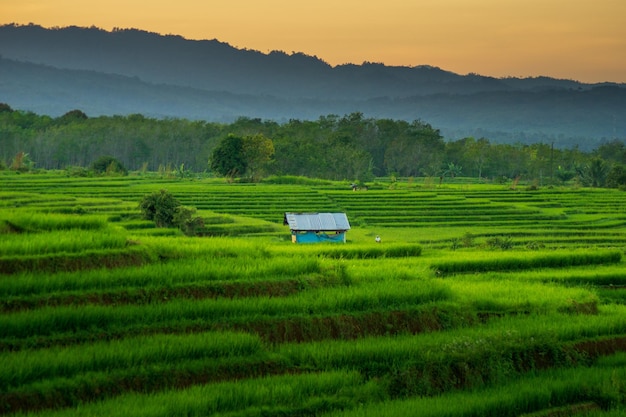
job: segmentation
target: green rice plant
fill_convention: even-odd
[[[261,180],[265,184],[287,184],[310,185],[316,186],[323,185],[330,185],[333,183],[331,181],[300,176],[286,175],[280,176],[270,176]]]
[[[618,287],[626,284],[626,277],[622,263],[602,265],[585,265],[559,269],[551,268],[545,268],[530,270],[502,272],[489,272],[481,273],[479,277],[472,273],[468,274],[466,278],[475,281],[478,279],[488,281],[498,281],[503,279],[525,281],[560,284],[566,286],[590,286],[595,287],[604,286],[609,287],[613,286]],[[461,278],[461,274],[456,277]]]
[[[249,224],[227,224],[207,225],[200,230],[199,234],[203,236],[243,236],[259,234],[268,234],[277,233],[278,229],[276,225],[265,223],[267,224],[259,224],[255,225]]]
[[[592,312],[596,312],[599,301],[597,294],[585,288],[565,288],[561,286],[535,282],[513,281],[506,280],[492,281],[482,280],[478,281],[467,279],[469,280],[453,280],[449,281],[449,287],[455,296],[454,299],[461,303],[481,312],[491,312],[500,314],[508,312],[515,313],[548,313],[558,311],[568,311],[575,306],[588,306]]]
[[[623,320],[623,315],[626,311],[624,306],[602,307],[600,314],[595,316],[568,316],[566,320],[559,319],[559,315],[535,315],[506,317],[488,322],[484,325],[416,335],[401,335],[394,338],[365,338],[353,341],[345,341],[341,340],[281,345],[276,348],[278,353],[296,366],[310,366],[316,369],[333,369],[340,368],[382,371],[404,366],[420,366],[432,361],[448,361],[473,355],[483,358],[486,353],[498,357],[517,348],[523,349],[558,347],[574,341],[602,337],[622,336],[626,331],[626,324]]]
[[[250,416],[273,415],[315,415],[335,409],[353,408],[360,404],[385,399],[384,388],[372,381],[366,381],[356,372],[335,371],[322,373],[306,373],[299,375],[270,376],[233,382],[225,382],[195,386],[182,390],[173,390],[150,394],[130,393],[112,399],[61,410],[40,411],[35,414],[41,416],[58,416],[127,415],[153,417],[178,415],[195,416],[218,415],[225,416],[246,415]]]
[[[169,236],[143,236],[138,239],[138,243],[147,248],[161,259],[192,259],[201,257],[218,259],[225,258],[237,258],[244,259],[248,258],[265,259],[271,257],[272,253],[266,245],[250,239],[236,238],[211,237],[203,238],[176,236],[178,238],[173,239]]]
[[[0,324],[6,324],[6,335],[21,338],[37,334],[44,336],[57,332],[67,334],[67,328],[83,334],[90,328],[97,328],[107,332],[124,332],[141,330],[143,321],[150,323],[157,329],[166,326],[184,326],[202,319],[205,325],[217,322],[244,322],[252,317],[284,320],[290,317],[320,317],[334,314],[406,309],[416,305],[451,300],[474,311],[481,311],[496,314],[563,311],[589,305],[597,309],[597,297],[587,290],[574,288],[552,287],[543,288],[541,284],[520,282],[508,283],[504,282],[491,286],[487,283],[472,284],[463,282],[415,281],[410,280],[394,282],[384,280],[378,283],[356,284],[338,289],[324,288],[278,299],[260,297],[237,300],[220,299],[194,302],[172,301],[163,305],[127,306],[114,309],[90,307],[76,308],[66,307],[14,314],[11,321],[0,316]]]
[[[127,246],[127,236],[119,231],[109,228],[101,230],[60,230],[52,232],[43,233],[13,234],[3,237],[3,244],[0,248],[0,257],[19,255],[35,255],[50,254],[58,252],[74,253],[92,249],[118,249]]]
[[[129,291],[134,289],[167,288],[197,284],[278,281],[289,279],[301,279],[304,285],[307,280],[318,280],[322,282],[335,282],[343,278],[344,272],[340,267],[316,258],[303,257],[299,258],[286,258],[274,257],[267,259],[242,261],[238,258],[232,257],[220,259],[218,263],[214,257],[200,257],[193,259],[178,259],[167,262],[160,262],[130,267],[111,269],[104,268],[74,272],[59,272],[54,274],[29,272],[12,275],[11,279],[0,279],[0,300],[15,297],[45,296],[49,294],[69,294],[84,295],[88,292]]]
[[[602,303],[607,304],[626,304],[626,292],[623,287],[615,288],[617,287],[610,287],[606,288],[597,289],[596,291]]]
[[[600,376],[607,369],[618,370],[611,379],[574,370],[572,374],[543,373],[542,367],[593,363],[595,356],[624,346],[624,307],[619,296],[610,298],[594,286],[620,285],[624,278],[622,259],[625,226],[624,193],[558,190],[514,191],[492,186],[448,185],[441,187],[405,186],[354,193],[340,184],[222,184],[211,180],[181,181],[142,178],[90,179],[41,175],[1,182],[0,209],[1,259],[14,268],[0,278],[1,303],[32,302],[36,308],[0,314],[0,360],[10,363],[0,380],[22,399],[37,398],[49,407],[58,399],[68,406],[142,388],[146,392],[229,378],[243,378],[233,385],[212,383],[191,389],[147,395],[130,394],[58,413],[127,414],[317,415],[330,410],[363,410],[375,415],[487,415],[519,415],[587,401],[609,409],[621,407],[625,364],[618,359],[590,368]],[[150,236],[162,230],[133,228],[133,207],[142,195],[165,187],[207,218],[215,218],[213,233],[247,238],[188,238],[177,235]],[[289,231],[281,225],[283,211],[310,210],[346,211],[353,225],[346,245],[304,247],[288,243]],[[265,285],[297,286],[298,293],[279,297],[259,297],[252,291],[244,298],[191,299],[149,298],[140,305],[115,304],[53,307],[53,300],[147,293],[173,294],[180,289]],[[259,336],[240,335],[250,343],[250,353],[226,357],[230,344],[217,331],[212,341],[185,332],[236,328]],[[292,391],[301,375],[260,380],[246,377],[248,369],[252,375],[274,372],[325,371],[310,377],[325,388]],[[401,318],[432,320],[431,333],[408,335]],[[511,236],[508,252],[481,251],[479,245],[495,236]],[[431,407],[439,398],[392,402],[388,398],[441,393],[440,408]],[[473,235],[475,245],[460,245],[451,253],[449,243],[466,233]],[[270,339],[267,334],[291,332],[313,337]],[[71,225],[75,220],[94,218],[101,226]],[[210,347],[222,340],[225,349],[211,358]],[[99,251],[99,233],[112,249]],[[475,392],[446,394],[447,390],[474,388]],[[107,259],[118,261],[111,270],[104,268]],[[335,382],[316,380],[332,373]],[[384,237],[381,245],[373,243],[376,233]],[[107,221],[127,229],[116,232]],[[261,339],[274,343],[254,348]],[[346,335],[358,338],[353,340],[332,339]],[[381,410],[370,404],[382,400]],[[156,336],[163,331],[177,336]]]
[[[153,222],[144,220],[136,220],[134,221],[125,221],[123,224],[124,229],[129,230],[138,230],[151,229],[155,229],[155,225]],[[112,219],[110,216],[109,221],[110,221],[119,220],[117,219]]]
[[[547,373],[516,380],[507,384],[469,392],[457,392],[431,398],[418,398],[369,404],[359,408],[345,411],[334,411],[324,415],[337,417],[382,416],[451,417],[455,416],[472,417],[515,417],[542,410],[549,410],[558,405],[577,404],[587,401],[595,404],[609,415],[613,415],[624,408],[623,396],[618,393],[624,388],[623,381],[626,376],[626,368],[611,370],[594,367],[552,371]]]
[[[0,392],[39,380],[55,378],[71,378],[77,374],[92,372],[111,371],[118,369],[149,366],[155,363],[173,363],[185,360],[254,355],[262,352],[263,348],[258,337],[240,333],[222,333],[211,332],[188,335],[164,335],[144,336],[61,348],[57,347],[45,349],[0,353]]]
[[[0,311],[9,312],[51,306],[94,304],[109,305],[140,304],[167,302],[176,299],[203,299],[224,297],[233,298],[264,296],[278,297],[285,296],[309,289],[349,285],[350,281],[340,265],[320,268],[316,263],[299,261],[288,264],[283,263],[284,269],[279,265],[271,265],[269,269],[256,268],[252,265],[230,262],[220,262],[217,269],[207,262],[193,262],[196,267],[209,264],[210,270],[192,270],[186,263],[185,268],[193,273],[183,276],[184,270],[169,265],[168,269],[175,273],[171,276],[162,276],[168,282],[151,278],[156,275],[147,275],[149,271],[165,271],[152,265],[140,273],[129,274],[140,269],[125,269],[123,273],[118,273],[119,269],[113,270],[105,269],[97,270],[98,275],[81,270],[79,283],[72,281],[71,285],[82,284],[92,291],[78,290],[68,290],[68,286],[55,279],[54,284],[63,291],[49,292],[43,291],[37,279],[29,280],[30,287],[18,286],[18,282],[0,280],[0,284],[9,283],[2,288],[12,293],[8,297],[0,298]],[[100,278],[103,274],[115,278],[115,282],[106,282],[107,289],[97,288],[103,281],[92,282],[88,280],[93,277]],[[37,294],[20,295],[17,291],[31,291],[36,290]],[[44,278],[43,282],[50,285],[50,281]],[[145,285],[139,285],[139,280],[144,281]],[[121,281],[125,276],[130,281]],[[221,270],[228,276],[220,275]],[[172,283],[176,278],[181,281]]]
[[[17,230],[25,232],[47,231],[76,229],[89,230],[96,230],[103,229],[107,226],[105,219],[99,216],[93,216],[71,215],[42,213],[19,210],[2,211],[0,219],[9,224]]]
[[[352,282],[364,284],[368,282],[378,282],[385,281],[394,286],[397,281],[415,281],[416,285],[423,281],[432,279],[432,271],[430,268],[431,258],[425,257],[403,257],[399,258],[387,257],[380,258],[347,260],[339,260],[343,266],[345,264],[346,271]]]
[[[617,263],[621,261],[622,255],[620,251],[597,250],[599,251],[560,251],[547,254],[543,252],[538,254],[525,252],[516,254],[498,255],[490,255],[481,259],[475,254],[466,257],[469,259],[458,259],[447,261],[440,261],[433,263],[432,268],[439,275],[458,273],[498,271],[510,271],[537,268],[564,268],[582,265],[591,265]]]
[[[391,257],[396,258],[416,256],[420,256],[422,252],[421,246],[413,244],[394,244],[390,245],[373,245],[351,246],[339,246],[335,245],[331,248],[325,248],[317,252],[322,256],[330,258],[355,259],[363,259],[374,258]]]
[[[286,318],[292,316],[324,316],[334,314],[397,309],[444,300],[450,297],[450,293],[445,284],[432,281],[418,286],[410,282],[399,283],[395,286],[390,286],[386,283],[368,285],[364,287],[351,286],[346,288],[324,288],[304,292],[291,296],[278,298],[258,297],[242,299],[228,299],[200,300],[192,303],[178,300],[163,304],[152,304],[144,306],[119,306],[114,308],[95,306],[46,308],[0,316],[0,325],[3,329],[3,341],[36,337],[44,337],[100,331],[105,333],[175,326],[179,323],[203,323],[244,322],[254,318]]]
[[[461,275],[445,281],[451,294],[451,300],[474,310],[499,314],[533,312],[551,312],[577,305],[597,306],[600,298],[588,288],[567,288],[552,284],[551,279],[535,280],[524,277],[524,273],[519,272],[509,280],[509,272],[489,273]],[[390,285],[395,285],[400,281],[409,281],[418,286],[430,280],[429,261],[418,258],[403,259],[400,264],[396,258],[354,261],[346,266],[352,283],[363,285],[373,282],[386,282]],[[621,269],[616,266],[612,266],[617,271]]]
[[[283,370],[281,365],[262,355],[240,357],[209,358],[193,360],[180,360],[174,363],[166,362],[154,363],[143,366],[77,374],[70,378],[58,378],[46,379],[21,386],[15,389],[0,393],[0,403],[4,404],[4,411],[9,412],[35,410],[75,406],[98,400],[114,397],[127,392],[140,392],[146,394],[168,389],[188,387],[192,385],[220,381],[256,377],[275,373]]]
[[[15,207],[30,207],[36,205],[63,202],[67,204],[70,204],[76,201],[76,198],[72,196],[62,195],[50,195],[41,193],[19,192],[12,192],[2,190],[4,191],[0,191],[0,208],[6,208],[11,211],[15,209]]]
[[[592,320],[592,323],[578,319],[563,326],[567,329],[561,330],[561,323],[555,323],[554,317],[538,317],[507,319],[478,328],[456,329],[452,331],[391,338],[367,338],[349,342],[341,341],[310,343],[296,346],[289,344],[280,346],[279,351],[286,361],[300,367],[315,369],[349,369],[358,370],[369,377],[388,378],[390,396],[437,395],[447,391],[459,389],[473,389],[494,384],[503,384],[531,370],[535,371],[547,367],[569,367],[583,363],[590,363],[589,356],[583,345],[574,344],[570,341],[603,333],[607,335],[616,334],[623,338],[624,325],[616,315],[609,320],[605,318]]]
[[[623,417],[626,413],[626,405],[621,404],[613,407],[609,410],[597,409],[592,409],[585,412],[584,417]]]
[[[444,416],[517,416],[521,413],[525,416],[567,415],[568,410],[574,415],[621,415],[626,405],[624,394],[624,375],[626,375],[626,366],[623,353],[600,359],[593,367],[576,367],[569,369],[553,369],[520,378],[501,386],[463,393],[455,393],[432,399],[400,401],[394,403],[400,408],[390,407],[390,411],[405,415],[402,411],[406,405],[407,415]],[[342,413],[337,415],[351,415],[360,413]],[[372,406],[369,412],[375,412]],[[555,408],[560,406],[561,410]]]
[[[24,255],[0,257],[0,274],[15,274],[30,271],[48,272],[67,271],[78,271],[88,269],[126,267],[132,265],[136,266],[144,264],[153,260],[153,256],[143,248],[139,247],[130,247],[122,249],[96,250],[86,250],[79,253],[59,253],[28,256]]]
[[[466,361],[461,363],[467,363],[471,366],[475,366],[476,361],[467,362],[468,358],[474,357],[488,369],[493,369],[495,364],[499,367],[494,375],[501,375],[500,378],[505,378],[505,380],[493,381],[502,384],[511,380],[511,374],[514,370],[507,371],[508,367],[503,365],[510,359],[507,359],[508,352],[505,347],[514,347],[512,352],[523,352],[525,348],[540,348],[542,352],[546,352],[546,348],[550,348],[544,344],[553,340],[553,331],[559,328],[559,324],[552,321],[545,321],[551,323],[551,327],[542,331],[530,333],[535,338],[529,338],[527,333],[518,334],[510,331],[511,323],[504,323],[496,328],[493,328],[491,333],[487,332],[476,332],[476,329],[472,329],[462,330],[460,334],[449,333],[448,338],[441,337],[437,340],[428,342],[427,344],[419,343],[418,338],[412,338],[411,343],[404,343],[404,349],[408,349],[405,356],[410,360],[404,364],[397,354],[400,350],[387,348],[379,352],[378,359],[387,359],[387,363],[363,361],[358,359],[363,359],[362,355],[352,363],[361,364],[356,367],[352,366],[348,363],[343,362],[343,366],[349,368],[357,369],[368,374],[378,374],[391,372],[392,377],[391,382],[395,380],[396,370],[411,369],[418,363],[422,363],[419,356],[426,358],[425,365],[428,369],[436,370],[439,372],[445,371],[450,365],[454,369],[454,364],[458,361]],[[378,400],[382,398],[386,398],[388,394],[394,395],[394,391],[397,387],[394,384],[388,385],[386,377],[381,379],[373,379],[371,388],[375,390],[369,393],[377,392],[378,394],[370,399],[370,401],[374,398]],[[245,391],[239,391],[227,399],[222,400],[229,405],[238,404],[240,400],[246,398]],[[289,355],[290,350],[283,347],[274,354],[278,354],[282,362],[286,364],[285,360],[293,363],[293,356]],[[360,346],[372,352],[380,349],[376,345],[380,339],[370,339]],[[106,386],[106,382],[103,378],[111,378],[102,374],[95,379],[87,373],[86,376],[92,380],[91,384],[97,384],[96,386]],[[79,387],[75,384],[83,384],[87,382],[81,377],[72,382],[68,381],[67,388],[63,388],[64,392],[73,385],[75,390]],[[348,403],[343,403],[342,409],[355,407],[356,404],[361,404],[367,402],[359,396],[359,401]],[[329,365],[327,360],[322,360],[315,363],[315,368],[324,367]],[[399,340],[406,342],[408,338],[395,338],[385,340],[388,345]],[[310,367],[313,363],[309,359],[304,362],[298,362],[299,367]],[[54,392],[54,386],[42,386],[37,389],[49,392]],[[148,374],[141,370],[141,373],[132,378],[143,380]],[[579,321],[578,325],[584,324],[589,328],[596,328],[598,322],[587,324]],[[441,362],[441,358],[445,358],[446,355],[452,355],[452,359],[450,362],[446,361]],[[238,386],[244,385],[252,381],[247,379],[247,381],[237,382]],[[177,366],[182,369],[188,369],[186,364],[181,363]],[[503,363],[497,361],[498,355],[506,361]],[[207,398],[208,394],[199,396],[193,395],[199,398]],[[359,352],[355,348],[349,353]],[[333,350],[333,359],[336,355],[337,351]],[[376,381],[382,381],[382,388]],[[621,310],[617,315],[621,315],[625,312]],[[486,356],[479,352],[489,352]],[[63,383],[60,379],[56,384]],[[397,376],[401,377],[405,374],[402,373]],[[377,358],[370,355],[370,359]],[[271,386],[275,386],[275,382],[273,385],[268,381]],[[299,401],[307,400],[301,398]],[[350,353],[343,358],[350,356]],[[73,401],[68,404],[75,404]],[[342,344],[346,345],[348,343],[344,342]],[[164,395],[169,395],[169,393],[164,393]],[[184,402],[189,404],[189,400]],[[485,361],[486,357],[490,360]],[[337,372],[336,369],[331,372]],[[622,328],[625,326],[621,323]],[[433,368],[433,364],[437,365]],[[477,335],[479,339],[475,338]],[[159,370],[160,373],[164,371]]]

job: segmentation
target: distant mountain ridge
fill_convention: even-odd
[[[0,101],[16,107],[56,115],[78,107],[89,115],[140,113],[157,117],[183,117],[227,121],[240,116],[270,118],[278,121],[293,118],[315,119],[322,115],[361,111],[367,116],[410,120],[421,119],[454,136],[474,135],[483,131],[510,141],[522,137],[543,138],[553,136],[559,140],[590,138],[596,140],[626,137],[626,85],[613,83],[591,84],[545,77],[527,78],[494,78],[475,74],[461,75],[426,65],[415,67],[392,67],[377,63],[349,64],[334,67],[314,56],[276,51],[265,54],[258,51],[238,49],[217,40],[194,41],[173,35],[164,35],[133,29],[107,31],[96,28],[71,27],[47,29],[37,25],[0,25]]]
[[[5,25],[0,27],[0,54],[9,59],[43,64],[65,69],[77,69],[139,77],[143,81],[246,94],[268,94],[279,96],[351,99],[384,96],[407,96],[443,93],[464,94],[486,91],[521,90],[540,88],[578,88],[586,85],[572,80],[558,80],[545,77],[530,79],[503,79],[474,75],[463,76],[431,66],[407,67],[391,67],[376,63],[350,64],[333,67],[318,58],[299,53],[287,54],[278,50],[266,54],[251,50],[241,50],[216,40],[192,41],[178,36],[157,34],[133,29],[115,30],[111,32],[96,28],[71,27],[60,29],[47,29],[34,25],[23,26]]]

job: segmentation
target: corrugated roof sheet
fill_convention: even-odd
[[[284,224],[289,226],[291,230],[300,231],[344,231],[350,229],[350,225],[345,213],[285,213]]]

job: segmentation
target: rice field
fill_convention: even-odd
[[[14,416],[112,415],[331,416],[485,416],[624,415],[626,405],[626,192],[578,188],[512,189],[503,185],[471,184],[375,183],[366,191],[352,191],[349,182],[230,184],[214,179],[177,180],[138,175],[110,178],[68,178],[59,173],[21,174],[0,172],[0,414]],[[282,215],[293,212],[345,212],[352,225],[345,244],[294,245]],[[166,188],[184,205],[195,208],[205,223],[198,236],[190,237],[175,229],[158,228],[142,218],[138,204],[144,195]]]

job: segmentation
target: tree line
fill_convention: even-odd
[[[543,184],[563,182],[576,178],[585,186],[617,186],[626,184],[626,143],[622,140],[606,141],[590,152],[581,151],[575,146],[571,148],[556,148],[550,143],[520,144],[494,144],[487,138],[468,137],[456,140],[445,140],[439,130],[420,120],[410,121],[366,118],[362,113],[322,116],[315,120],[292,120],[282,123],[274,121],[242,117],[231,123],[224,123],[182,119],[155,119],[141,115],[89,117],[80,110],[73,110],[57,118],[11,109],[10,105],[0,103],[0,169],[30,170],[34,169],[71,170],[102,165],[104,160],[121,164],[114,172],[135,171],[176,171],[180,173],[207,173],[258,180],[268,175],[289,175],[365,182],[377,177],[448,177],[461,176],[492,180],[521,178]]]

